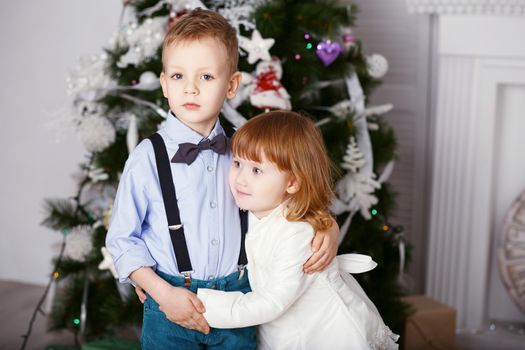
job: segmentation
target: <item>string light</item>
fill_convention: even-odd
[[[20,350],[24,350],[32,332],[33,327],[33,323],[35,322],[36,317],[39,312],[43,314],[42,307],[43,304],[46,299],[56,274],[58,273],[57,270],[61,262],[64,253],[66,236],[68,231],[65,227],[62,231],[63,235],[62,243],[58,257],[55,264],[54,270],[55,272],[50,276],[49,281],[46,287],[42,296],[36,306],[34,310],[31,318],[29,322],[27,333],[21,336],[24,340]]]
[[[80,319],[76,318],[73,320],[74,325],[78,326],[80,323]]]
[[[306,48],[307,49],[309,50],[312,49],[313,45],[312,43],[307,43]]]
[[[384,231],[388,231],[389,230],[389,226],[388,225],[384,225],[383,228]]]
[[[376,209],[372,209],[371,212],[371,214],[375,216],[376,214],[377,216],[377,212],[378,213]]]
[[[60,272],[56,271],[53,273],[53,277],[54,279],[58,279],[59,275],[59,273]]]

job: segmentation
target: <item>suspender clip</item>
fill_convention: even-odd
[[[243,278],[245,271],[245,265],[241,264],[239,264],[238,267],[239,275],[238,280],[241,280]]]
[[[190,287],[191,285],[191,276],[190,272],[183,272],[184,278],[184,287]]]

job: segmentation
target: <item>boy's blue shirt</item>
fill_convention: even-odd
[[[211,150],[205,150],[200,152],[196,160],[190,166],[183,163],[170,163],[176,191],[181,220],[184,227],[189,254],[194,271],[191,277],[199,279],[211,279],[225,276],[236,271],[240,245],[240,222],[238,210],[228,186],[228,171],[233,157],[229,151],[223,155],[219,155]],[[121,177],[113,208],[112,217],[106,240],[106,247],[112,256],[121,282],[131,282],[129,274],[141,267],[148,266],[174,276],[179,275],[171,241],[167,226],[167,221],[157,174],[154,151],[150,140],[144,140],[130,154]],[[170,112],[165,125],[159,132],[165,142],[169,158],[173,157],[181,142],[199,143],[203,137],[182,123]],[[210,139],[224,131],[218,121],[209,136]]]

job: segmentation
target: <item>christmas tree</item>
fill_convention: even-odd
[[[59,282],[50,319],[50,329],[69,329],[91,339],[111,334],[128,325],[140,325],[142,306],[130,288],[117,284],[114,268],[104,246],[112,204],[120,174],[130,151],[144,138],[157,131],[167,115],[168,105],[161,92],[158,77],[161,70],[161,45],[165,33],[178,18],[195,7],[209,8],[222,14],[238,32],[240,51],[239,69],[242,73],[242,84],[235,99],[225,103],[221,115],[222,122],[238,127],[248,119],[268,109],[292,109],[312,116],[323,133],[330,157],[339,170],[332,210],[341,228],[340,253],[357,252],[370,255],[380,264],[374,271],[356,277],[378,308],[386,323],[397,333],[401,332],[407,310],[400,297],[399,275],[406,259],[401,228],[388,223],[387,219],[395,204],[393,193],[386,182],[392,171],[396,145],[393,131],[380,117],[391,109],[392,105],[370,106],[367,100],[388,70],[388,63],[381,54],[365,55],[360,41],[352,34],[357,8],[351,5],[343,6],[331,0],[274,0],[268,1],[226,0],[195,1],[191,0],[129,0],[124,2],[123,17],[111,45],[99,54],[83,57],[68,79],[73,109],[72,118],[89,156],[81,166],[82,172],[77,195],[72,198],[47,200],[45,225],[64,235],[62,250],[56,260],[52,278]]]

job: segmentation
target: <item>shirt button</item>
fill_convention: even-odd
[[[210,207],[212,208],[216,208],[217,205],[215,201],[211,201],[210,203]]]
[[[213,239],[211,242],[211,243],[213,246],[217,246],[219,242],[217,239]]]
[[[214,169],[214,167],[209,165],[208,167],[207,165],[207,170],[208,172],[212,172]]]

